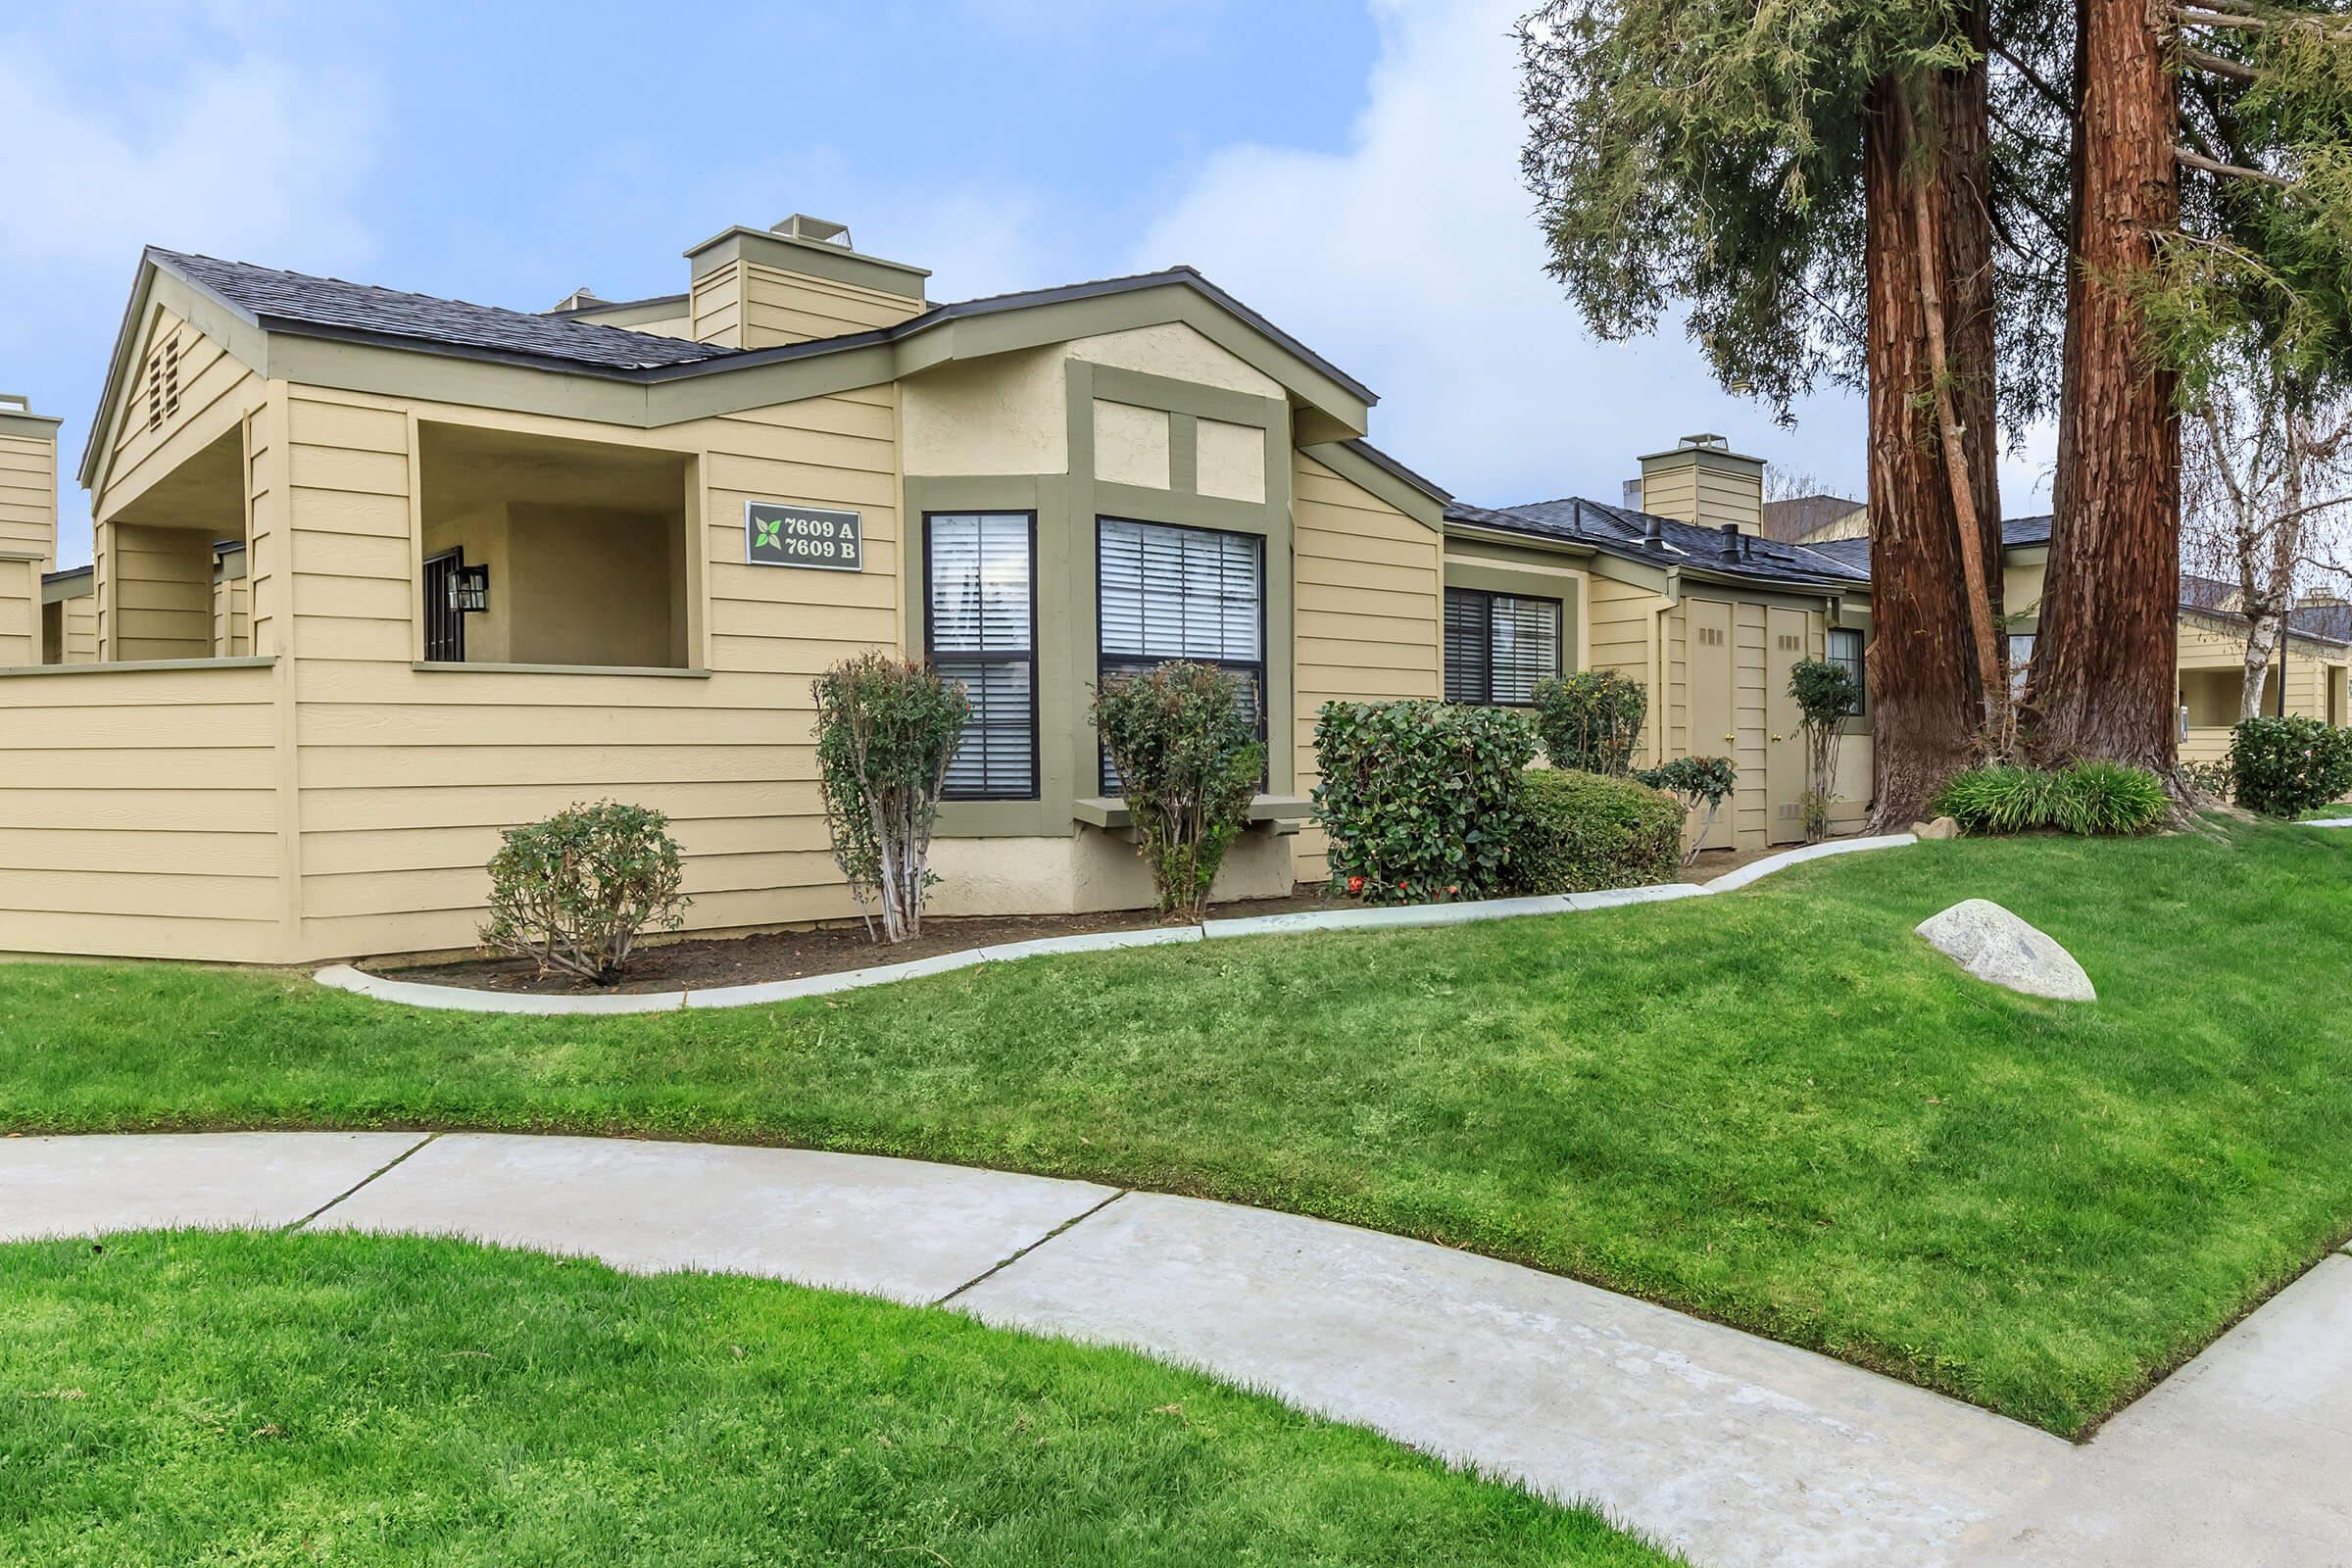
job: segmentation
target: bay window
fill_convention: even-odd
[[[962,683],[970,697],[971,714],[947,776],[944,799],[1015,801],[1039,796],[1034,516],[1025,513],[928,514],[925,518],[926,648],[934,668],[944,677]]]
[[[1263,540],[1254,534],[1104,517],[1098,520],[1099,683],[1180,660],[1214,665],[1242,677],[1243,694],[1259,739],[1265,738],[1265,591]],[[1101,760],[1102,788],[1115,794],[1120,786],[1106,755]]]

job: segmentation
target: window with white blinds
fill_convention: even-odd
[[[1562,603],[1557,600],[1507,595],[1450,587],[1446,590],[1446,694],[1448,701],[1467,704],[1523,706],[1533,703],[1536,684],[1562,672]]]
[[[965,687],[973,710],[957,752],[950,765],[944,795],[950,799],[1035,799],[1038,791],[1034,518],[1017,514],[941,514],[926,515],[927,648],[935,669]]]
[[[1863,687],[1866,679],[1863,633],[1855,628],[1831,628],[1827,635],[1827,661],[1844,667],[1855,680],[1858,689]],[[1860,715],[1865,711],[1865,700],[1857,700],[1847,710],[1849,714]]]
[[[1098,525],[1099,600],[1099,681],[1147,670],[1176,660],[1216,665],[1242,677],[1241,702],[1247,704],[1257,737],[1264,739],[1264,596],[1263,540],[1251,534],[1102,517]],[[1106,755],[1101,763],[1102,789],[1112,794],[1120,786]]]

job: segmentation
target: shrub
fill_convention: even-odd
[[[1685,757],[1634,775],[1643,785],[1669,793],[1682,805],[1686,818],[1704,806],[1705,815],[1696,832],[1690,835],[1681,860],[1686,866],[1696,858],[1724,804],[1736,788],[1737,768],[1731,759]]]
[[[2086,760],[2068,765],[2056,774],[2050,805],[2050,824],[2060,831],[2081,836],[2110,836],[2135,834],[2151,827],[2170,811],[2170,801],[2160,780],[2149,771],[2109,760]]]
[[[2232,782],[2231,767],[2226,759],[2207,761],[2189,761],[2181,764],[2181,772],[2191,787],[2201,795],[2225,802],[2230,801]]]
[[[1314,742],[1321,778],[1313,792],[1316,820],[1330,836],[1330,863],[1334,886],[1383,904],[1483,896],[1508,885],[1512,851],[1521,829],[1522,773],[1536,753],[1536,732],[1525,716],[1502,710],[1422,701],[1382,704],[1329,703],[1318,716]]]
[[[1540,681],[1533,694],[1538,725],[1545,755],[1555,768],[1626,777],[1648,706],[1645,687],[1614,669],[1572,673]]]
[[[2118,762],[2086,760],[2053,771],[2018,765],[1988,765],[1966,770],[1948,779],[1930,804],[1930,811],[1950,816],[1968,833],[2005,835],[2046,828],[2081,835],[2112,836],[2138,833],[2155,826],[2171,808],[2163,784],[2153,773]]]
[[[1249,807],[1264,768],[1265,747],[1255,739],[1255,715],[1243,706],[1247,689],[1240,679],[1210,665],[1173,662],[1111,681],[1098,694],[1093,716],[1118,774],[1141,853],[1151,867],[1159,913],[1200,919],[1212,882],[1230,846],[1248,821]]]
[[[2352,788],[2352,732],[2334,728],[2313,717],[2250,717],[2235,724],[2229,760],[2236,804],[2255,812],[2290,818],[2344,798]]]
[[[971,710],[964,689],[922,664],[873,651],[836,664],[813,683],[817,764],[834,856],[872,932],[874,907],[879,905],[884,938],[894,943],[919,934],[924,897],[934,878],[926,866],[941,789]]]
[[[598,984],[612,984],[621,975],[643,931],[679,929],[689,901],[681,896],[682,858],[662,812],[608,802],[570,808],[541,822],[508,830],[488,868],[492,886],[488,919],[480,929],[482,945],[495,952],[535,959],[542,975],[557,969]]]
[[[1525,821],[1513,855],[1512,886],[1527,894],[1562,894],[1649,884],[1673,880],[1680,867],[1685,809],[1675,798],[1633,780],[1559,769],[1530,769],[1522,779]]]
[[[1788,690],[1799,709],[1799,727],[1805,743],[1809,785],[1800,800],[1806,841],[1815,842],[1827,837],[1836,775],[1837,758],[1844,718],[1858,710],[1863,693],[1861,680],[1843,664],[1807,659],[1792,665]]]

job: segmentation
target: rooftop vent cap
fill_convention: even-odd
[[[1737,523],[1726,522],[1718,526],[1721,538],[1720,555],[1726,561],[1738,561],[1741,552],[1741,533]]]
[[[853,250],[854,246],[849,225],[820,219],[805,214],[796,213],[771,225],[770,231],[788,238],[833,245],[846,250]]]
[[[29,414],[31,410],[28,396],[11,393],[0,393],[0,413],[13,413]]]
[[[1695,433],[1682,436],[1678,442],[1678,450],[1692,450],[1730,452],[1729,437],[1718,433]]]
[[[590,287],[581,285],[551,309],[551,314],[575,311],[609,303],[593,293]]]
[[[1647,551],[1662,552],[1665,547],[1662,531],[1662,519],[1654,515],[1650,515],[1646,518],[1644,530],[1642,540],[1642,547]]]

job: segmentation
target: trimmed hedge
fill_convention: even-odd
[[[2313,717],[2247,717],[2234,726],[2229,760],[2236,805],[2267,815],[2292,818],[2312,808],[2336,803],[2352,793],[2352,730],[2336,729]]]
[[[1968,769],[1947,780],[1929,806],[1930,812],[1952,816],[1965,833],[2002,835],[2044,829],[2084,836],[2113,836],[2139,833],[2158,825],[2171,808],[2161,781],[2152,773],[2118,762],[2090,760],[2052,770],[2014,765],[1991,765]]]
[[[1564,894],[1653,884],[1674,880],[1681,870],[1685,809],[1675,797],[1636,781],[1582,771],[1534,769],[1522,776],[1525,821],[1513,858],[1513,889],[1524,894]]]
[[[1646,688],[1616,670],[1576,671],[1541,681],[1533,691],[1536,722],[1547,760],[1558,769],[1587,771],[1620,777],[1627,775],[1648,708]]]
[[[1501,710],[1426,701],[1380,704],[1330,703],[1318,716],[1314,742],[1320,778],[1312,794],[1316,819],[1330,837],[1330,871],[1334,888],[1378,903],[1398,904],[1487,897],[1509,885],[1512,857],[1523,824],[1521,775],[1535,755],[1536,731],[1524,716]]]

